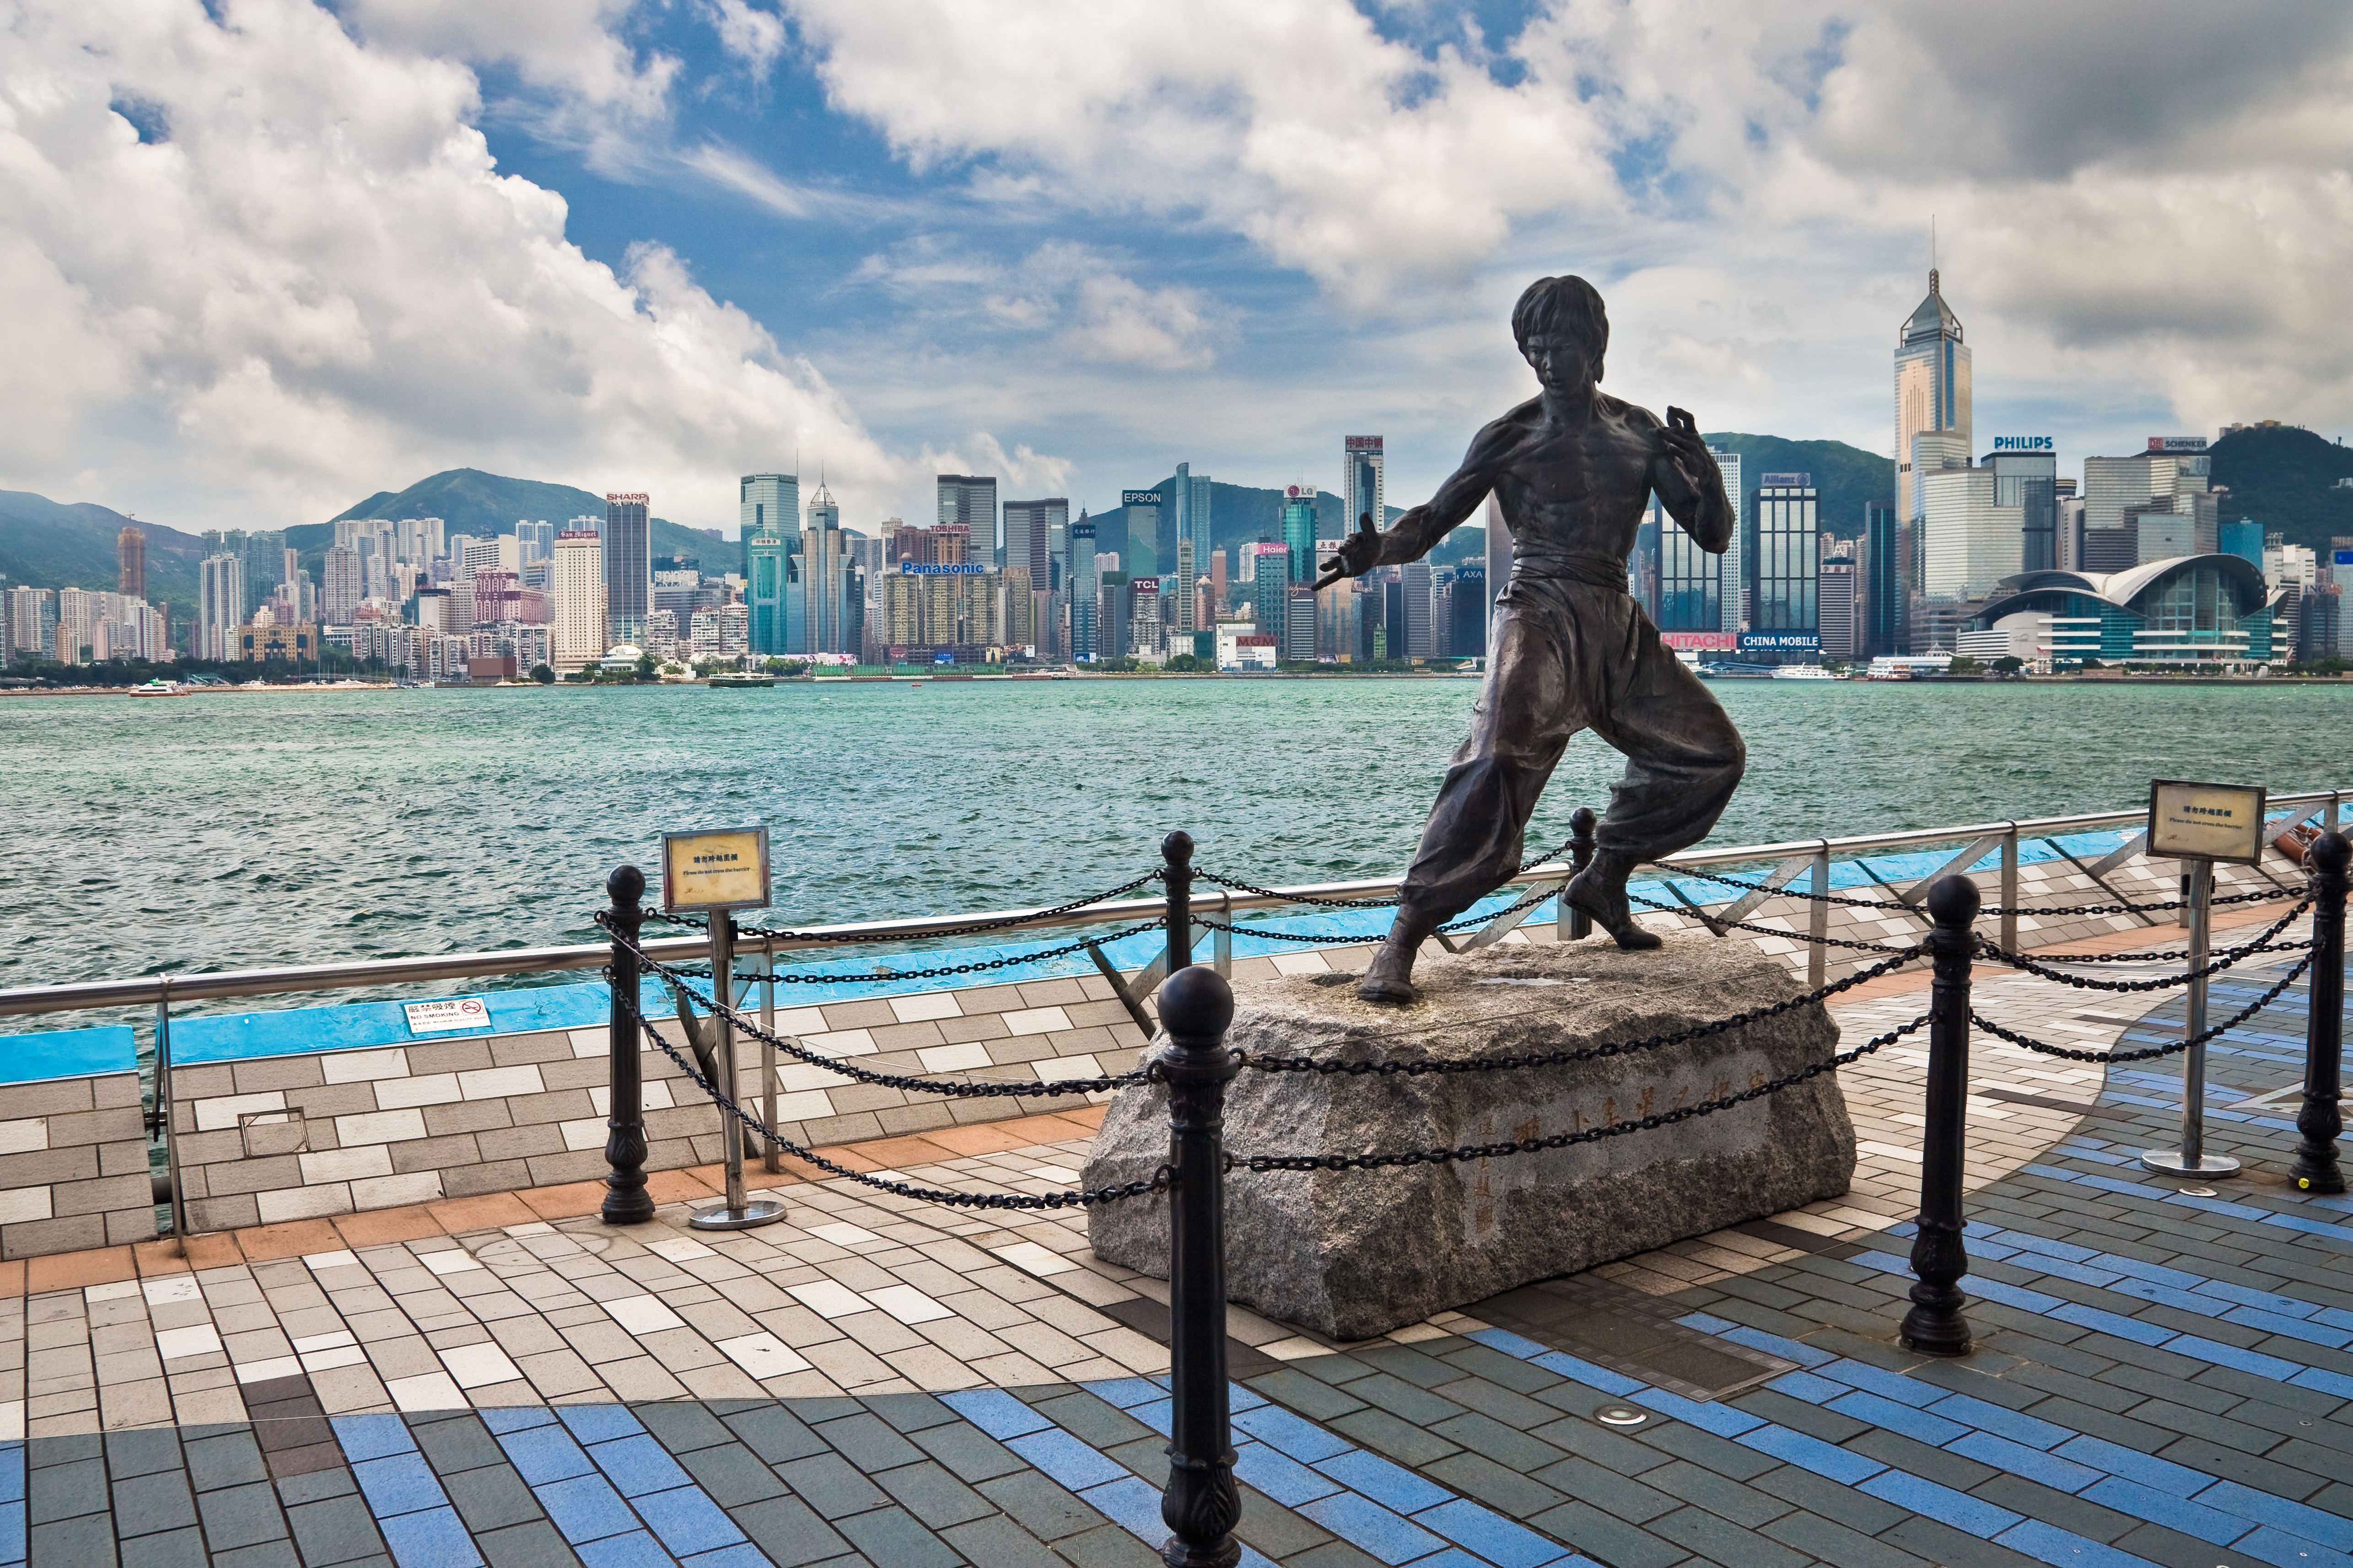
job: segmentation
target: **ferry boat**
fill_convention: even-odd
[[[712,675],[707,682],[712,689],[718,689],[772,688],[776,684],[776,677],[745,673],[725,674]]]
[[[156,678],[143,684],[131,688],[131,695],[137,697],[154,697],[183,696],[187,694],[186,689]]]
[[[1808,679],[1831,680],[1838,678],[1821,665],[1786,665],[1776,668],[1773,678],[1779,680]]]

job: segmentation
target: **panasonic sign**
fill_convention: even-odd
[[[1994,438],[1993,451],[2044,452],[2056,450],[2053,438],[2047,437],[2006,437]]]
[[[902,575],[982,575],[989,570],[986,565],[979,563],[923,563],[903,559],[899,564]]]

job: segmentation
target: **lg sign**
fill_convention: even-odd
[[[2046,437],[1995,437],[1992,448],[1997,451],[2055,451],[2053,438]]]

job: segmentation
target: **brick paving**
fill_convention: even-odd
[[[665,1173],[654,1224],[614,1229],[586,1217],[599,1193],[585,1184],[196,1237],[184,1261],[165,1244],[31,1259],[0,1316],[0,1561],[242,1563],[1151,1563],[1166,1419],[1164,1286],[1093,1259],[1075,1217],[941,1211],[841,1183],[774,1182],[789,1223],[716,1239],[683,1229],[710,1191],[708,1170]],[[1834,1563],[2353,1564],[2353,1202],[2295,1194],[2284,1180],[2302,1057],[2300,993],[2213,1051],[2208,1144],[2249,1164],[2209,1198],[2139,1170],[2137,1151],[2171,1142],[2180,1093],[2179,1058],[2114,1068],[2052,1060],[1979,1038],[1970,1070],[1971,1358],[1942,1363],[1899,1350],[1926,1041],[1905,1042],[1841,1074],[1862,1152],[1850,1195],[1605,1267],[1561,1289],[1556,1315],[1450,1313],[1367,1343],[1336,1345],[1236,1308],[1229,1314],[1247,1561],[1314,1568]],[[855,1144],[851,1160],[949,1185],[1046,1190],[1070,1184],[1098,1110]],[[2179,1002],[1980,977],[1978,1010],[2049,1039],[2093,1048],[2179,1037]],[[1879,985],[1836,1011],[1850,1042],[1923,1009],[1920,982]],[[2217,1014],[2256,994],[2275,973],[2250,966],[2214,986]]]

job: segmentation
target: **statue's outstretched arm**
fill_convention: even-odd
[[[1670,407],[1670,425],[1654,429],[1658,448],[1651,466],[1651,485],[1670,516],[1706,552],[1721,555],[1729,548],[1736,516],[1725,490],[1722,472],[1687,414]]]

